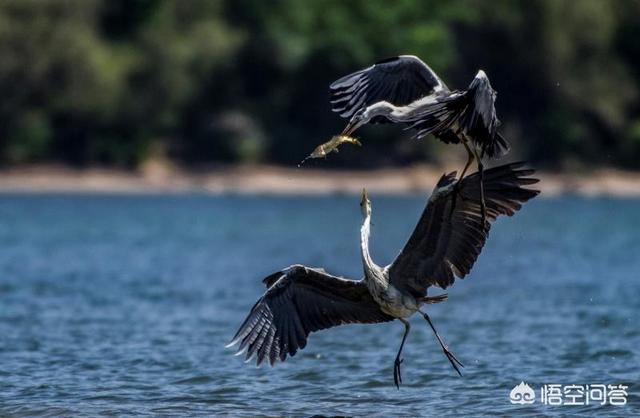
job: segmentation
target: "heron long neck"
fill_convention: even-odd
[[[370,117],[373,118],[378,116],[382,116],[389,120],[393,122],[399,123],[404,121],[404,114],[403,110],[406,107],[399,107],[385,101],[384,101],[373,104],[369,109]]]
[[[369,251],[370,222],[370,215],[367,215],[364,220],[363,224],[361,228],[361,251],[365,278],[369,279],[375,277],[374,272],[380,270],[380,267],[375,264],[371,258]]]

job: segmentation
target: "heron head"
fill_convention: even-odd
[[[371,215],[371,203],[368,197],[367,191],[363,188],[361,200],[360,205],[363,218],[365,218]]]
[[[364,108],[366,109],[361,109],[356,112],[351,118],[347,126],[343,131],[341,135],[349,136],[350,135],[359,128],[369,122],[371,118],[370,113],[368,108]]]

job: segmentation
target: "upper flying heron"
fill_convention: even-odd
[[[360,241],[364,278],[358,281],[348,280],[330,275],[322,270],[299,265],[290,266],[265,278],[266,291],[253,307],[228,346],[239,343],[238,354],[246,350],[247,362],[256,354],[258,366],[267,358],[272,366],[277,359],[283,360],[305,347],[309,333],[347,323],[378,323],[397,319],[404,324],[405,330],[394,364],[394,381],[397,387],[402,382],[400,373],[401,353],[410,328],[407,318],[419,311],[429,324],[449,361],[458,373],[461,364],[442,341],[427,313],[420,309],[422,305],[440,302],[446,299],[446,295],[427,296],[428,287],[434,286],[444,289],[454,283],[455,277],[462,278],[469,273],[487,238],[491,224],[500,215],[513,215],[523,203],[537,195],[538,191],[522,188],[539,180],[529,177],[535,170],[522,169],[522,163],[515,163],[486,170],[487,218],[483,224],[479,208],[480,190],[479,174],[475,173],[457,181],[454,173],[443,175],[435,188],[419,221],[407,243],[393,263],[383,268],[373,261],[369,252],[371,205],[364,191],[361,206],[363,218]]]
[[[421,138],[431,133],[445,143],[462,143],[469,156],[460,177],[464,177],[471,162],[476,159],[481,182],[481,203],[483,218],[485,214],[482,180],[483,172],[482,157],[499,158],[509,150],[509,144],[497,130],[500,123],[497,117],[494,104],[496,95],[484,71],[479,70],[467,89],[460,91],[451,91],[435,72],[426,63],[414,56],[405,55],[387,59],[341,78],[330,85],[332,110],[350,120],[342,135],[349,135],[361,126],[370,122],[382,122],[403,123],[416,130],[415,138]]]

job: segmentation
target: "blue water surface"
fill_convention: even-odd
[[[393,361],[404,327],[398,322],[375,325],[350,325],[312,334],[307,348],[275,368],[246,364],[224,347],[263,290],[262,277],[294,262],[325,267],[329,273],[358,279],[362,274],[358,242],[361,219],[357,196],[292,197],[180,195],[37,195],[3,194],[0,203],[0,415],[29,416],[163,415],[304,416],[314,415],[401,416],[556,415],[639,416],[640,405],[640,200],[568,197],[535,199],[513,218],[500,219],[470,276],[449,289],[448,302],[427,307],[442,336],[466,367],[461,378],[452,370],[423,319],[416,315],[404,353],[403,386],[397,391],[392,380]],[[426,196],[373,197],[372,253],[379,265],[391,262],[405,242],[423,208]],[[589,406],[511,405],[508,392],[523,380],[537,391],[543,384],[624,384],[630,386],[627,406]]]

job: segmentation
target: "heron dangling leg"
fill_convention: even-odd
[[[476,157],[476,156],[472,151],[469,146],[466,140],[463,140],[462,142],[467,152],[468,156],[468,158],[464,168],[459,178],[459,181],[463,179],[466,173],[466,172],[473,161]]]
[[[397,318],[405,325],[405,331],[401,343],[400,347],[394,362],[394,383],[399,391],[399,386],[402,382],[401,373],[400,368],[403,361],[400,357],[407,337],[410,330],[410,323],[406,320],[402,318]]]
[[[428,315],[420,310],[420,312],[428,323],[433,331],[438,341],[442,348],[445,355],[459,375],[462,376],[458,366],[465,367],[446,346],[436,330]]]
[[[472,148],[476,160],[477,160],[478,171],[480,179],[480,201],[481,207],[482,221],[483,229],[486,222],[486,208],[484,192],[484,169],[482,161],[482,157],[478,153],[476,147]],[[483,153],[484,156],[484,150]]]
[[[451,215],[455,209],[457,201],[458,195],[457,191],[458,191],[462,180],[471,164],[476,157],[475,156],[468,144],[468,140],[464,139],[463,138],[462,143],[466,150],[468,155],[468,158],[466,163],[457,182],[454,186],[454,191],[456,192],[454,195],[453,203],[451,206]]]

